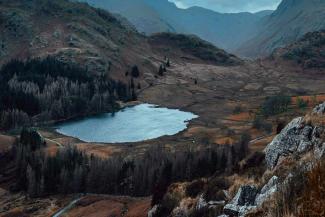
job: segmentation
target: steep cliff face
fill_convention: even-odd
[[[296,41],[305,35],[306,33],[320,30],[325,28],[325,1],[321,0],[283,0],[277,9],[269,16],[267,16],[260,22],[257,33],[249,40],[242,45],[235,53],[248,57],[257,57],[266,56],[272,53],[274,49],[285,46]]]

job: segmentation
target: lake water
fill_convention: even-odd
[[[123,143],[124,142],[137,142],[157,138],[166,135],[174,135],[187,128],[188,121],[198,117],[197,115],[189,112],[185,112],[175,109],[162,108],[149,104],[141,104],[136,106],[124,108],[124,109],[114,114],[108,113],[77,120],[65,122],[56,126],[59,133],[77,138],[87,142]]]

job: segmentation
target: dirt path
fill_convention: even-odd
[[[93,216],[99,217],[110,216],[133,217],[143,217],[147,216],[147,213],[150,208],[151,198],[149,197],[137,198],[126,196],[118,196],[98,194],[87,194],[71,201],[67,206],[66,206],[53,215],[51,217],[76,216],[80,216],[84,217]],[[77,203],[81,203],[78,206]]]
[[[51,142],[55,144],[60,147],[65,147],[60,143],[51,139],[45,138],[46,141]]]
[[[57,213],[52,216],[53,217],[60,217],[65,213],[74,207],[74,206],[78,201],[82,199],[82,197],[77,197],[79,198],[75,199],[72,201],[66,206],[57,212]]]

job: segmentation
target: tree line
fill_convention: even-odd
[[[158,203],[162,199],[170,183],[181,181],[192,180],[199,177],[203,177],[218,173],[232,172],[236,167],[238,162],[244,158],[248,151],[248,147],[249,137],[243,136],[238,143],[231,145],[216,145],[206,149],[190,148],[186,150],[178,152],[171,152],[160,146],[152,146],[142,156],[127,157],[123,155],[113,156],[108,159],[103,159],[92,155],[88,155],[74,147],[70,147],[61,148],[55,155],[51,156],[47,155],[44,151],[44,141],[41,136],[33,130],[29,130],[23,129],[20,139],[14,147],[14,152],[15,157],[17,182],[13,189],[27,191],[31,197],[36,197],[54,194],[85,193],[118,194],[137,196],[145,196],[153,194],[153,204]]]
[[[31,59],[26,61],[14,60],[10,61],[1,68],[0,73],[0,128],[4,129],[8,129],[31,124],[33,122],[40,122],[64,119],[76,116],[108,111],[116,111],[117,105],[116,100],[126,101],[136,99],[136,95],[134,85],[124,83],[120,81],[115,81],[102,74],[98,75],[76,65],[64,63],[52,57],[48,57],[43,59]]]

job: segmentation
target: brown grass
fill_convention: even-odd
[[[299,217],[311,217],[309,216],[318,217],[324,217],[325,215],[325,165],[324,161],[321,163],[317,163],[313,170],[311,172],[307,173],[307,184],[303,192],[302,197],[298,199],[299,213]]]
[[[216,144],[224,145],[229,144],[233,144],[235,141],[235,139],[230,137],[224,137],[220,138],[217,138],[215,141]]]
[[[232,198],[234,197],[238,190],[242,185],[253,185],[257,186],[259,184],[256,181],[250,178],[242,176],[236,174],[228,178],[229,182],[232,183],[232,184],[228,190],[231,197]]]
[[[242,112],[242,113],[230,115],[227,119],[234,121],[249,121],[253,119],[252,115],[248,112]]]
[[[277,217],[282,217],[284,216],[289,217],[293,216],[298,217],[325,217],[325,159],[321,162],[315,163],[314,168],[310,171],[305,173],[299,168],[293,169],[293,176],[286,185],[282,186],[279,192],[275,196],[273,202],[269,203],[269,207],[267,208],[272,216]]]
[[[11,147],[15,141],[15,137],[3,135],[0,135],[0,152],[8,151]]]
[[[112,146],[106,145],[95,144],[89,143],[78,143],[80,144],[76,144],[76,146],[79,150],[83,151],[87,154],[92,155],[92,154],[98,157],[103,158],[108,158],[112,156],[112,155],[120,152],[121,150],[120,148]]]
[[[74,217],[101,217],[114,216],[137,217],[146,217],[147,213],[150,208],[151,198],[138,198],[140,199],[128,197],[100,196],[87,196],[80,201],[79,201],[75,207],[68,212],[65,216]]]
[[[304,122],[308,124],[308,123],[311,124],[320,126],[324,126],[325,124],[325,116],[322,116],[309,114],[305,116],[304,121]]]
[[[319,95],[312,95],[298,96],[292,97],[292,104],[295,105],[296,105],[298,98],[308,102],[308,106],[315,106],[321,102],[325,101],[325,95],[321,94]]]

